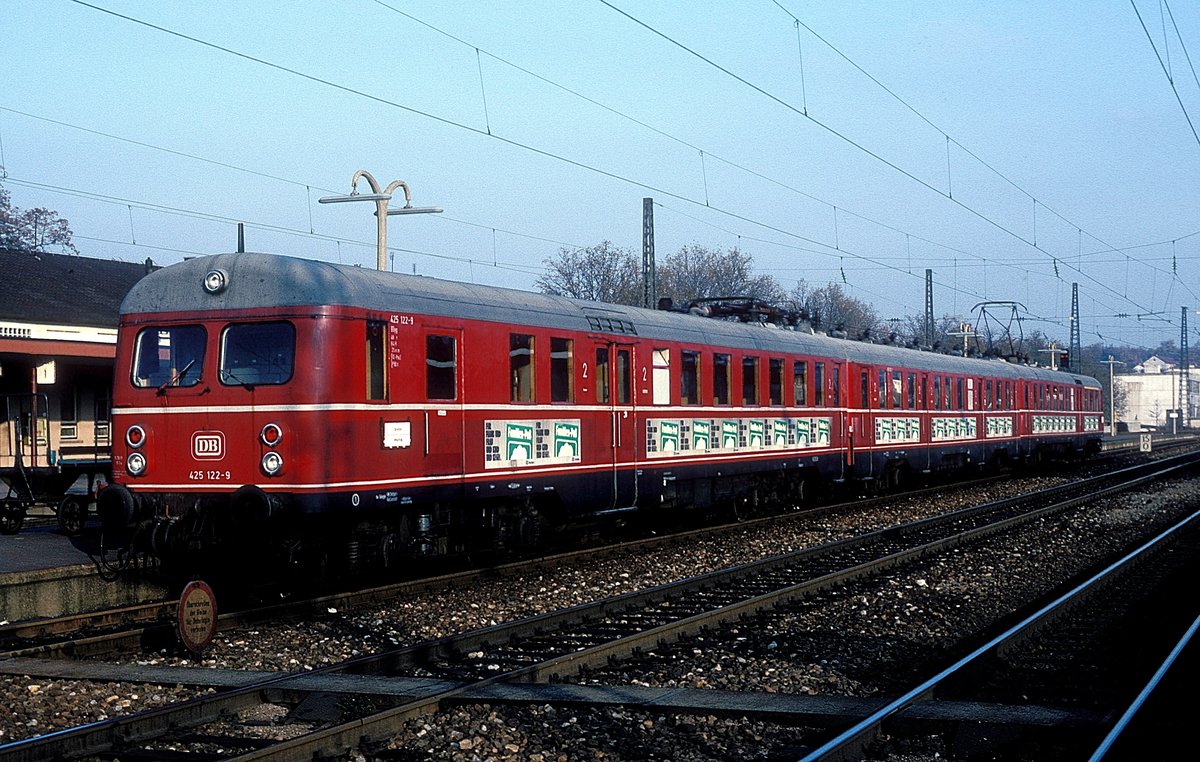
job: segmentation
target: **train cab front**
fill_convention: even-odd
[[[197,559],[261,555],[263,527],[289,511],[294,499],[289,478],[303,465],[296,460],[302,435],[294,416],[290,387],[297,365],[295,321],[273,314],[221,315],[124,315],[119,332],[113,411],[113,483],[97,497],[105,547],[149,554],[164,562],[195,566]]]

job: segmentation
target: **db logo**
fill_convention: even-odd
[[[192,435],[192,454],[196,460],[221,460],[225,453],[225,439],[223,433],[219,431],[211,431],[207,432],[197,432]]]

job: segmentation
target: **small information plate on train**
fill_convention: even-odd
[[[201,580],[196,580],[189,583],[184,589],[180,597],[178,608],[178,631],[181,642],[187,650],[199,657],[209,646],[216,633],[217,619],[217,607],[215,597],[211,587]]]

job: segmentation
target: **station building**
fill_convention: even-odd
[[[111,440],[110,405],[119,305],[132,286],[156,267],[149,258],[143,263],[130,263],[60,254],[0,249],[0,391],[0,478],[19,466],[29,469],[61,468],[64,463],[108,462]]]

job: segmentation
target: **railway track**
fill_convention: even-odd
[[[939,485],[876,497],[829,504],[672,533],[607,544],[479,568],[272,604],[265,606],[238,607],[218,617],[219,632],[273,621],[300,618],[331,609],[349,609],[389,601],[398,597],[433,592],[452,587],[470,586],[484,579],[492,580],[569,565],[586,564],[632,552],[654,550],[766,527],[807,520],[852,509],[860,510],[901,498],[917,499],[926,495],[944,495],[948,486]],[[177,600],[169,599],[67,616],[0,624],[0,659],[25,656],[99,658],[137,648],[154,650],[173,647]],[[993,475],[974,480],[954,483],[951,488],[967,493],[1002,479],[1007,475]]]
[[[841,731],[802,758],[806,762],[859,755],[884,732],[892,746],[918,726],[927,736],[935,726],[940,748],[954,755],[999,754],[1018,746],[1025,757],[1049,759],[1095,759],[1120,739],[1141,701],[1177,656],[1171,650],[1191,637],[1198,625],[1193,607],[1178,605],[1194,596],[1194,581],[1200,568],[1200,510],[1188,516],[1119,559],[1072,584],[1050,601],[1027,607],[1017,622],[879,709]],[[982,712],[964,722],[916,723],[918,705],[938,702],[979,707],[1021,707],[1026,711],[1006,717],[995,710],[980,731]],[[1131,757],[1158,758],[1158,750],[1179,748],[1174,741],[1142,735],[1139,747],[1125,750]],[[877,744],[873,755],[887,755]]]
[[[1009,477],[1003,473],[964,482],[913,489],[878,497],[863,498],[777,514],[521,560],[499,565],[397,582],[359,590],[336,592],[321,596],[301,598],[264,606],[236,605],[217,619],[219,632],[273,621],[301,618],[333,608],[349,609],[456,586],[468,586],[483,580],[516,575],[573,564],[584,564],[630,552],[645,551],[751,530],[756,527],[800,521],[853,508],[862,509],[901,498],[919,498],[925,495],[945,495],[947,488],[966,493]],[[101,658],[133,649],[156,650],[176,646],[175,623],[178,601],[169,599],[66,616],[0,624],[0,659],[22,656]],[[1187,438],[1168,442],[1158,448],[1157,457],[1195,447],[1195,439]],[[1084,468],[1104,468],[1103,461],[1116,462],[1129,453],[1132,443],[1120,443],[1128,446],[1114,448],[1110,457],[1090,461]]]
[[[459,703],[475,702],[521,684],[540,683],[643,650],[828,588],[1013,528],[1113,492],[1134,487],[1190,465],[1194,459],[1185,457],[1154,463],[861,536],[531,618],[356,659],[329,668],[268,679],[181,704],[1,747],[0,759],[36,759],[112,752],[153,753],[154,738],[191,738],[198,746],[218,747],[217,756],[241,755],[245,759],[339,753],[391,735],[408,720]],[[268,745],[260,739],[246,740],[228,718],[261,705],[286,705],[310,718],[317,729],[298,738]],[[312,712],[310,706],[321,696],[340,696],[336,711]],[[593,687],[571,686],[577,702],[599,692]],[[218,722],[221,732],[196,734],[192,729]],[[546,701],[546,692],[527,688],[527,700]]]

